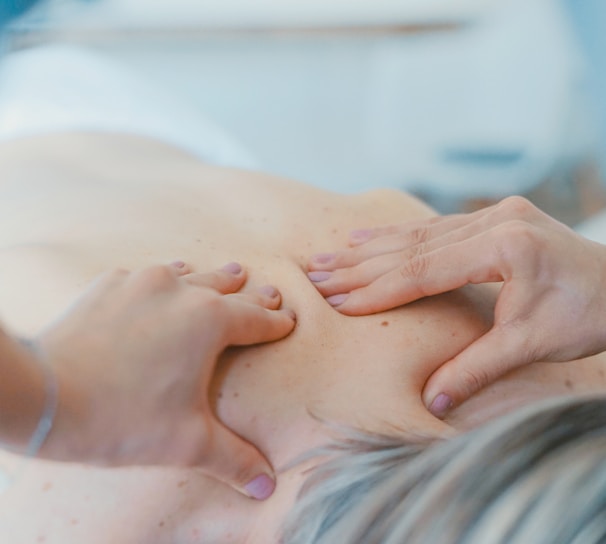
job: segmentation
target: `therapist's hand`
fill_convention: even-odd
[[[255,344],[279,339],[289,334],[295,325],[294,312],[280,309],[281,297],[277,290],[265,286],[252,295],[238,292],[246,280],[246,274],[236,262],[211,273],[191,273],[183,262],[172,265],[152,267],[133,272],[119,270],[106,274],[96,281],[67,314],[42,333],[33,343],[41,357],[56,370],[60,387],[60,402],[55,424],[41,453],[45,457],[106,465],[165,464],[199,466],[204,472],[225,482],[249,496],[265,498],[273,492],[273,471],[264,456],[253,446],[219,423],[209,406],[208,388],[218,357],[227,346]]]
[[[511,197],[496,205],[471,214],[439,217],[390,227],[352,232],[349,248],[332,254],[317,255],[311,258],[309,277],[331,305],[347,316],[374,313],[470,284],[503,282],[498,296],[492,329],[434,372],[426,384],[423,394],[424,401],[434,414],[440,416],[510,370],[535,361],[567,361],[606,350],[606,247],[588,240],[539,210],[522,197]]]

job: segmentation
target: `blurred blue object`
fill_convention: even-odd
[[[586,97],[586,63],[572,29],[569,15],[558,0],[505,0],[479,22],[450,35],[412,38],[400,37],[376,46],[372,82],[375,97],[371,112],[375,134],[390,134],[392,141],[374,149],[382,164],[392,165],[407,176],[406,187],[420,194],[442,211],[456,211],[461,201],[469,199],[499,199],[510,194],[526,194],[554,176],[566,178],[595,151],[595,134]]]
[[[606,182],[606,2],[602,0],[562,0],[571,17],[577,36],[589,65],[590,96],[593,102],[600,139],[598,152],[603,178]]]
[[[35,4],[40,0],[0,0],[0,27],[4,27],[9,22],[13,19],[22,15]]]

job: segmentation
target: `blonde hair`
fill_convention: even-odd
[[[289,544],[569,544],[597,544],[606,542],[606,398],[555,400],[528,408],[446,441],[403,440],[391,437],[354,433],[350,439],[332,448],[333,458],[310,476],[286,525],[283,541]]]

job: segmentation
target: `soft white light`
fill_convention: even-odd
[[[94,2],[85,2],[74,0],[51,0],[51,14],[53,20],[71,21],[94,26],[109,24],[113,26],[167,27],[174,26],[234,28],[251,27],[255,28],[282,27],[394,25],[465,21],[474,18],[502,0],[220,0],[98,0]]]

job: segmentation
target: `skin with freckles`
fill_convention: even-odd
[[[279,528],[314,460],[292,465],[299,456],[333,439],[337,431],[326,421],[385,433],[447,435],[539,397],[601,390],[606,383],[602,356],[566,365],[533,364],[503,379],[455,410],[445,422],[434,417],[426,410],[420,392],[433,371],[490,328],[496,298],[490,289],[473,286],[372,315],[353,317],[336,312],[307,278],[309,256],[346,245],[350,231],[360,225],[375,226],[434,215],[429,208],[406,194],[386,189],[355,196],[338,195],[272,176],[208,166],[166,145],[133,136],[70,134],[42,137],[2,144],[0,155],[0,314],[11,331],[24,336],[35,334],[102,271],[117,267],[135,269],[160,262],[185,261],[195,270],[211,270],[233,260],[242,263],[249,277],[241,292],[252,293],[266,284],[277,286],[284,305],[297,313],[297,328],[284,340],[259,346],[230,348],[223,354],[211,382],[209,403],[220,420],[263,452],[276,471],[277,489],[267,502],[252,501],[195,469],[143,467],[101,468],[37,460],[22,468],[19,458],[1,453],[0,468],[17,478],[0,497],[0,539],[14,544],[84,542],[88,544],[264,543],[278,542]]]
[[[132,271],[117,269],[98,277],[70,308],[40,333],[25,340],[11,337],[0,330],[0,372],[6,379],[0,382],[0,445],[16,453],[33,452],[43,459],[106,466],[154,465],[195,466],[249,496],[263,501],[273,492],[273,470],[258,450],[221,424],[208,405],[208,390],[219,355],[229,346],[253,345],[282,339],[295,327],[295,313],[287,309],[279,310],[281,296],[275,287],[264,286],[251,295],[237,292],[246,283],[246,272],[236,263],[230,263],[221,269],[206,273],[194,273],[183,263],[159,265]],[[38,430],[44,421],[51,423],[41,439]],[[35,449],[28,445],[35,437],[39,444]]]
[[[601,321],[606,312],[606,298],[602,293],[606,278],[606,246],[588,240],[538,209],[526,199],[516,196],[471,214],[461,214],[408,222],[374,229],[356,230],[350,234],[350,246],[330,255],[322,254],[312,257],[308,276],[331,305],[346,315],[363,315],[385,310],[469,284],[500,282],[492,329],[434,372],[426,385],[423,397],[433,413],[443,415],[456,404],[460,404],[477,391],[513,369],[537,361],[561,362],[598,353],[606,349],[606,333]]]

